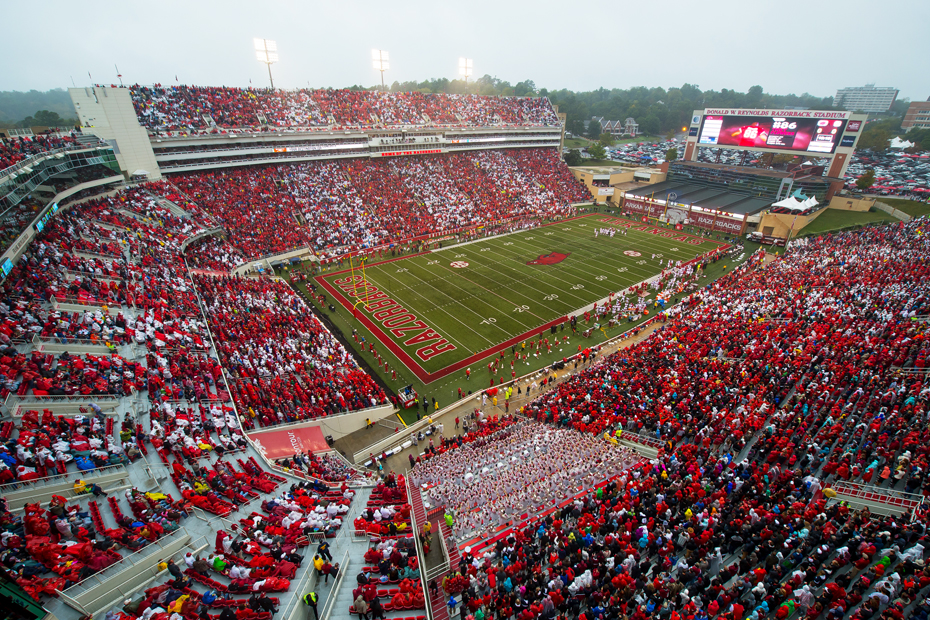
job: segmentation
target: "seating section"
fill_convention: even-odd
[[[374,537],[388,539],[407,536],[412,526],[410,501],[407,495],[404,477],[391,472],[384,480],[375,487],[370,496],[366,508],[359,517],[355,518],[353,525],[356,532],[364,532]]]
[[[34,410],[27,410],[17,425],[13,421],[5,422],[0,430],[0,436],[7,441],[0,446],[0,484],[29,481],[50,476],[84,472],[107,466],[129,463],[131,459],[138,458],[138,452],[123,444],[115,434],[113,418],[103,415],[93,403],[85,414],[74,416],[57,416],[46,408],[41,414]]]
[[[296,293],[284,282],[234,277],[218,278],[194,275],[194,279],[203,297],[207,316],[217,343],[219,357],[226,370],[235,401],[240,411],[248,414],[243,424],[266,426],[370,407],[389,402],[382,389],[360,369],[354,359],[325,328]]]
[[[75,141],[73,136],[44,135],[40,134],[26,137],[18,137],[0,138],[0,171],[35,155],[48,151],[75,145]]]
[[[472,126],[506,125],[521,126],[557,126],[559,121],[547,98],[529,98],[434,94],[414,92],[398,93],[333,89],[322,90],[300,89],[291,91],[263,89],[242,89],[229,87],[167,86],[158,85],[150,87],[136,85],[131,87],[132,100],[140,123],[152,130],[165,131],[214,129],[205,115],[220,129],[244,128],[269,129],[299,128],[386,127],[420,125]]]
[[[369,482],[372,478],[371,472],[351,466],[347,461],[334,453],[307,454],[297,454],[293,457],[275,460],[275,464],[300,477],[308,477],[314,480],[322,482],[328,486],[334,486],[344,482],[355,483]]]
[[[113,495],[106,497],[117,527],[107,527],[96,498],[84,502],[83,497],[92,497],[89,489],[76,496],[72,505],[63,497],[55,495],[50,496],[47,511],[37,503],[26,505],[22,516],[0,508],[0,543],[3,549],[4,563],[13,579],[28,593],[34,597],[57,596],[56,590],[63,590],[122,560],[125,555],[136,551],[166,535],[179,529],[184,510],[168,496],[157,493],[144,493],[134,490],[126,491],[133,517],[123,515],[118,498]]]
[[[352,593],[352,599],[356,602],[360,596],[370,608],[372,603],[376,598],[385,612],[425,609],[425,598],[414,540],[410,535],[372,539],[371,545],[364,555],[366,565],[362,567],[356,578],[357,586]],[[348,610],[350,614],[359,614],[354,603]],[[389,585],[398,587],[384,587]]]
[[[451,232],[504,219],[553,217],[571,214],[570,204],[590,200],[588,192],[572,175],[553,149],[519,149],[378,160],[356,159],[220,170],[176,175],[171,180],[198,204],[203,213],[215,217],[229,233],[228,242],[245,257],[258,257],[309,245],[321,253],[340,248],[371,247],[439,232]],[[192,251],[198,267],[217,268],[239,260],[237,254],[226,246],[213,241],[223,259],[219,265],[201,258],[203,250]]]

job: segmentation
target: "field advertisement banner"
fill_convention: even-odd
[[[710,231],[731,234],[742,234],[745,224],[745,216],[739,216],[693,210],[686,206],[671,205],[666,209],[667,205],[647,199],[627,197],[624,204],[626,210],[638,216],[645,216],[651,218],[657,218],[668,215],[671,222],[676,224],[685,219],[690,224]]]

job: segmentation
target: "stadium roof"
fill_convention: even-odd
[[[627,196],[636,196],[666,201],[670,193],[677,194],[675,202],[731,213],[737,215],[752,215],[771,205],[771,201],[765,198],[749,196],[720,189],[710,188],[706,186],[678,181],[667,181],[637,188],[625,191]]]

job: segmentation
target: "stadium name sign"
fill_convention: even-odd
[[[407,338],[401,343],[405,346],[423,345],[415,351],[419,359],[426,361],[438,355],[457,349],[454,345],[385,293],[365,281],[362,275],[354,275],[345,278],[333,280],[333,284],[341,289],[347,297],[353,297],[363,302],[362,307],[371,317],[396,338]]]
[[[775,117],[810,118],[823,119],[848,119],[851,112],[841,111],[824,111],[802,110],[730,109],[705,109],[703,114],[708,115],[754,116]]]

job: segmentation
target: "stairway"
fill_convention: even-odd
[[[94,135],[84,134],[78,134],[75,139],[77,143],[83,146],[93,147],[99,145],[101,141],[98,137]]]
[[[418,533],[427,519],[426,514],[426,510],[423,501],[421,492],[418,486],[408,482],[408,488],[409,500],[411,505],[414,523],[415,532]]]

